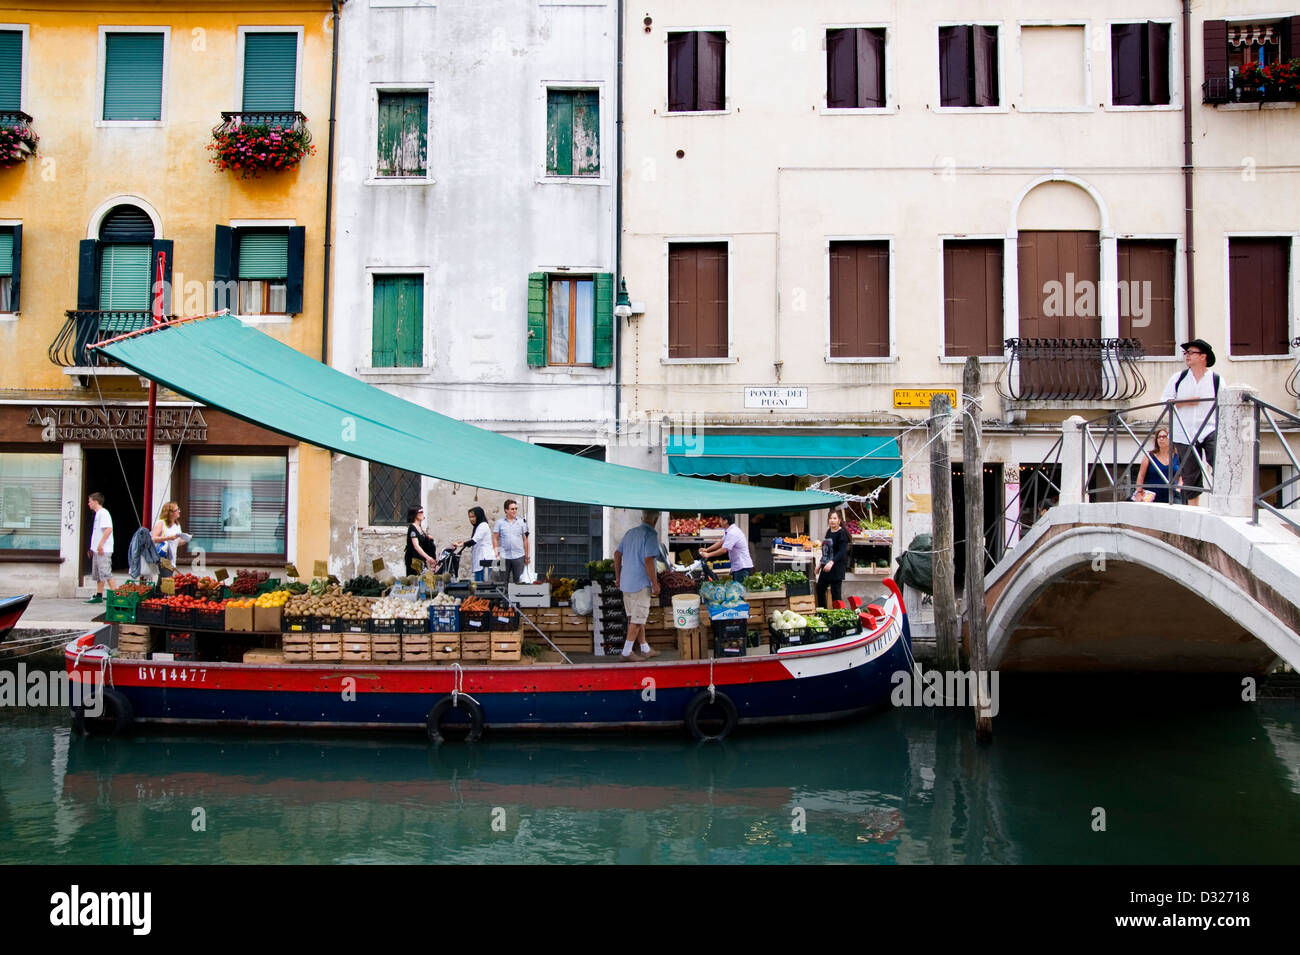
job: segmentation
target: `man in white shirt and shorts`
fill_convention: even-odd
[[[86,603],[103,603],[105,584],[112,590],[112,559],[114,544],[112,521],[110,513],[104,506],[104,496],[99,492],[92,492],[88,498],[88,506],[94,514],[94,520],[89,551],[92,563],[91,575],[97,586],[96,595]]]
[[[1173,375],[1165,387],[1161,400],[1174,403],[1173,412],[1172,443],[1179,462],[1179,476],[1186,491],[1186,503],[1196,505],[1208,481],[1201,462],[1212,469],[1215,461],[1217,409],[1217,396],[1221,380],[1219,374],[1207,371],[1217,362],[1212,348],[1205,340],[1195,339],[1182,345],[1186,369]]]

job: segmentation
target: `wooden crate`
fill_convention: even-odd
[[[134,624],[118,624],[117,629],[119,640],[126,637],[149,638],[151,629],[149,626]]]
[[[431,656],[434,662],[451,662],[460,660],[460,648],[461,634],[433,634],[431,642]]]
[[[149,655],[148,651],[123,651],[119,649],[118,655],[118,659],[128,659],[141,660],[148,659]]]
[[[591,631],[593,617],[579,615],[566,611],[562,613],[562,617],[560,629],[564,631],[576,632]]]
[[[283,650],[283,658],[285,663],[310,663],[313,659],[312,651],[309,647],[307,650]]]
[[[490,657],[490,651],[486,649],[479,651],[480,650],[469,651],[462,649],[461,656],[461,661],[487,661]]]
[[[433,657],[430,652],[409,651],[404,647],[402,653],[402,662],[407,663],[433,663]]]
[[[564,613],[561,609],[540,609],[524,610],[526,614],[538,628],[548,632],[552,629],[557,629],[562,626]]]
[[[390,663],[401,662],[402,656],[400,648],[393,650],[372,650],[371,655],[371,662],[380,663]]]
[[[372,653],[396,654],[400,660],[402,644],[402,637],[398,634],[372,634],[370,640],[370,644]],[[376,655],[375,659],[382,659]]]
[[[333,662],[342,660],[342,642],[339,634],[315,634],[312,638],[312,660],[317,661]]]
[[[494,642],[490,652],[490,660],[493,662],[522,662],[522,646],[516,646],[513,650],[501,649],[500,645]]]
[[[405,660],[408,653],[429,654],[432,647],[431,634],[408,635],[402,635],[401,643],[403,656]]]
[[[286,662],[284,653],[280,650],[274,649],[254,648],[245,651],[242,658],[244,663],[269,664],[277,664]]]
[[[678,631],[677,644],[679,659],[684,660],[698,660],[706,658],[707,631],[701,628],[697,628],[692,630]]]
[[[793,597],[788,600],[789,605],[788,609],[796,613],[803,614],[812,613],[817,609],[816,596],[799,596]]]

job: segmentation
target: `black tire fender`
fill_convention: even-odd
[[[88,716],[84,704],[73,707],[72,713],[74,730],[83,735],[104,735],[113,736],[122,735],[128,732],[134,720],[133,706],[124,694],[112,687],[100,687],[98,691],[102,697],[102,715],[95,717]]]
[[[439,700],[429,712],[426,722],[427,731],[430,741],[436,744],[442,744],[446,739],[441,730],[441,724],[446,715],[454,709],[460,709],[470,717],[470,728],[465,738],[465,742],[474,743],[481,739],[484,727],[484,717],[482,708],[473,698],[463,693],[455,700],[449,695]]]
[[[708,690],[702,690],[688,703],[684,716],[685,726],[696,740],[721,740],[727,737],[736,727],[738,720],[738,711],[733,701],[725,693],[715,690],[712,696]],[[712,734],[705,733],[700,726],[700,716],[705,707],[710,705],[719,707],[723,710],[724,722],[720,731]]]

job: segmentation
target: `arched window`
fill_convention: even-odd
[[[152,309],[152,293],[158,253],[165,252],[164,281],[169,284],[171,277],[171,240],[156,239],[154,221],[146,210],[134,204],[124,203],[112,207],[100,222],[96,238],[81,241],[78,294],[78,310],[90,311],[146,313]],[[170,295],[165,295],[164,312],[170,311]]]

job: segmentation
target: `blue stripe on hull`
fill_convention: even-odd
[[[341,694],[311,692],[211,690],[129,686],[118,688],[130,698],[137,719],[200,723],[243,723],[359,725],[421,725],[441,695],[359,692],[353,702],[343,700]],[[888,654],[862,667],[814,677],[720,687],[735,703],[741,720],[779,720],[836,715],[883,706],[892,690],[891,673],[908,667],[901,640]],[[681,723],[686,706],[701,688],[676,688],[657,691],[654,701],[643,700],[641,691],[544,693],[482,693],[474,696],[483,708],[486,725],[563,726],[605,724],[611,725]]]

